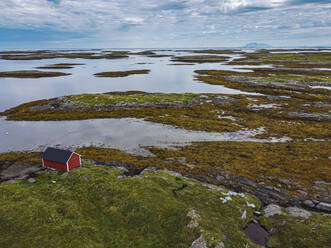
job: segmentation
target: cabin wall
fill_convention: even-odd
[[[67,165],[62,163],[54,162],[55,161],[45,160],[44,158],[43,162],[44,160],[44,166],[46,167],[53,168],[59,170],[67,171]]]
[[[71,170],[75,168],[80,166],[81,164],[80,156],[77,154],[75,153],[74,152],[68,162],[69,168],[69,170]]]

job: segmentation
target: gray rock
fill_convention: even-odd
[[[274,191],[281,194],[288,194],[288,192],[286,190],[271,186],[264,186],[265,189]]]
[[[192,209],[194,210],[189,211],[187,214],[188,217],[195,218],[201,218],[201,217],[196,210]]]
[[[187,215],[189,217],[191,217],[191,221],[190,222],[187,226],[190,228],[196,227],[199,226],[198,220],[202,219],[201,218],[201,217],[196,210],[192,209],[194,210],[189,211]]]
[[[319,181],[314,181],[314,184],[320,184],[327,185],[331,185],[331,182]]]
[[[320,210],[321,211],[331,212],[331,203],[325,202],[320,202],[316,205],[316,209]]]
[[[286,210],[291,217],[302,218],[309,218],[311,217],[311,213],[309,211],[295,207],[290,207],[286,208]]]
[[[34,173],[40,170],[41,168],[40,166],[32,165],[23,165],[13,164],[6,169],[0,172],[0,177],[5,179],[8,178],[20,177],[23,178],[32,173]]]
[[[194,240],[191,245],[190,248],[208,248],[207,243],[204,239],[202,234],[198,239]]]
[[[262,226],[257,223],[249,223],[247,227],[244,229],[244,233],[256,244],[263,246],[265,246],[266,245],[268,240],[269,234]]]
[[[308,195],[307,192],[306,192],[302,190],[297,190],[297,192],[301,194],[301,195],[305,197],[306,196]]]
[[[241,219],[246,219],[247,215],[247,211],[245,209],[244,212],[242,214]]]
[[[191,219],[190,223],[186,226],[190,228],[198,227],[199,225],[198,221],[195,219]]]
[[[223,176],[217,176],[216,179],[217,181],[221,181],[225,179]]]
[[[37,181],[33,178],[29,178],[28,181],[29,183],[33,183]]]
[[[310,200],[306,200],[302,203],[307,207],[314,208],[315,206],[315,204]]]
[[[310,113],[302,111],[289,111],[287,114],[292,117],[303,119],[311,120],[326,121],[330,121],[331,119],[331,114],[323,113]]]
[[[236,177],[235,180],[240,183],[243,184],[248,185],[246,186],[256,187],[256,184],[254,183],[250,180],[246,178],[242,177]]]
[[[253,215],[254,213],[254,216],[260,217],[258,216],[261,216],[261,212],[259,211],[254,211]]]
[[[217,243],[215,247],[216,248],[225,248],[224,242],[219,242],[221,243]]]
[[[283,213],[282,212],[281,207],[275,204],[272,204],[268,205],[268,206],[264,208],[264,217],[268,217],[267,218],[271,217],[275,215],[279,215]]]
[[[285,199],[278,193],[280,192],[274,192],[276,191],[272,189],[271,190],[269,186],[262,186],[254,190],[254,193],[262,198],[274,199],[278,201],[282,201]]]

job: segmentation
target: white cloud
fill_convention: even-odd
[[[41,0],[1,0],[0,5],[1,12],[0,19],[0,27],[4,28],[29,29],[50,29],[60,31],[83,32],[94,33],[93,39],[104,39],[106,32],[111,40],[113,36],[129,38],[134,37],[142,41],[166,42],[172,33],[172,40],[185,41],[196,39],[198,42],[202,35],[208,35],[208,41],[213,42],[231,40],[234,32],[239,36],[238,40],[270,38],[279,39],[283,38],[281,34],[294,32],[309,32],[313,35],[315,31],[314,27],[323,27],[326,38],[331,32],[331,3],[327,4],[322,1],[316,1],[315,5],[312,1],[288,0],[163,0],[60,0],[55,1]],[[215,40],[209,38],[214,34]],[[221,40],[219,36],[221,32],[223,36]]]
[[[142,24],[144,23],[144,19],[139,17],[128,17],[124,18],[124,21],[131,24]]]

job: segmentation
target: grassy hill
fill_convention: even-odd
[[[23,179],[0,184],[0,247],[190,247],[207,247],[205,246],[195,246],[199,240],[208,247],[259,247],[250,240],[243,231],[246,226],[255,219],[254,212],[260,209],[260,202],[252,195],[232,192],[223,188],[183,177],[171,171],[150,169],[135,177],[126,177],[123,169],[96,165],[90,162],[85,162],[83,167],[67,173],[48,170],[32,180]],[[274,229],[269,240],[273,247],[325,247],[330,241],[330,218],[314,213],[310,219],[291,218],[285,212],[281,215],[269,218],[259,217],[259,221],[269,230]]]

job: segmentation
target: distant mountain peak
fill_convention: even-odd
[[[251,42],[253,43],[249,43],[244,46],[244,48],[264,48],[271,47],[271,46],[267,44],[261,43]]]

